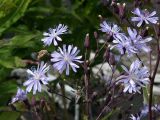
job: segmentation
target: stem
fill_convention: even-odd
[[[107,104],[102,110],[96,119],[97,120],[99,120],[102,114],[106,109],[110,110],[110,109]]]
[[[150,51],[149,54],[149,61],[150,71],[150,75],[152,72],[152,51]]]
[[[157,53],[158,51],[157,56],[156,64],[154,69],[153,74],[150,79],[150,89],[149,94],[150,92],[149,97],[149,120],[152,120],[153,116],[152,118],[152,104],[153,100],[152,102],[153,90],[153,86],[155,77],[158,69],[160,58],[160,54],[159,41],[158,36],[156,40],[157,40]]]
[[[85,79],[85,86],[86,90],[85,95],[86,106],[87,114],[87,119],[90,120],[92,115],[91,108],[91,102],[89,88],[89,80],[87,75],[85,73],[84,81]]]
[[[87,120],[92,120],[92,115],[91,104],[90,91],[90,87],[89,84],[90,86],[89,78],[90,80],[90,75],[88,67],[88,64],[86,58],[87,60],[87,48],[85,54],[84,69],[84,76],[85,90],[85,94],[86,108],[87,116]]]
[[[64,108],[64,119],[67,120],[68,120],[67,110],[66,103],[67,105],[65,97],[62,97]],[[60,84],[61,88],[61,91],[63,96],[65,96],[65,87],[63,83]]]

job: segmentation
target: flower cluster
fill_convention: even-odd
[[[150,50],[150,47],[146,44],[152,40],[152,38],[150,37],[145,37],[145,38],[138,34],[138,31],[129,27],[127,29],[127,36],[126,34],[122,32],[121,28],[115,24],[109,24],[105,21],[103,21],[100,25],[100,30],[108,35],[113,37],[113,41],[111,45],[111,50],[115,48],[116,49],[118,50],[121,55],[124,55],[126,52],[128,57],[132,56],[135,54],[141,53],[144,52],[150,52],[151,48]],[[124,92],[134,93],[139,92],[140,94],[140,89],[146,85],[149,84],[149,73],[147,67],[142,65],[142,62],[138,60],[135,60],[131,65],[129,70],[124,66],[122,66],[123,70],[127,73],[124,75],[122,75],[117,78],[118,82],[116,83],[122,83],[124,87],[123,93]],[[158,17],[154,17],[154,16],[156,13],[155,11],[150,14],[149,13],[147,10],[142,10],[142,11],[138,8],[136,8],[132,13],[138,16],[139,17],[132,17],[131,20],[139,22],[137,26],[141,26],[144,21],[147,24],[151,23],[156,24],[158,20]]]
[[[149,53],[151,50],[149,46],[146,44],[152,40],[152,37],[145,36],[139,33],[143,32],[142,31],[140,32],[133,28],[128,27],[127,30],[127,34],[123,33],[121,28],[115,24],[111,24],[106,22],[107,21],[103,21],[100,25],[100,30],[113,38],[112,42],[108,41],[111,47],[110,48],[111,50],[116,49],[121,55],[122,56],[127,53],[127,57],[132,57],[135,53],[137,57],[139,53]],[[150,81],[149,76],[150,76],[148,68],[139,60],[136,60],[132,62],[129,69],[122,65],[122,68],[125,72],[126,73],[121,75],[115,80],[117,80],[117,84],[119,84],[123,86],[124,87],[123,92],[125,93],[127,92],[131,94],[132,93],[140,93],[141,88],[144,87],[150,83]],[[158,17],[155,17],[156,13],[156,11],[154,11],[150,13],[146,10],[141,10],[138,8],[136,8],[132,13],[137,16],[131,17],[131,21],[133,22],[137,22],[137,27],[141,27],[140,26],[144,27],[144,25],[153,24],[157,24],[159,19]],[[135,117],[133,114],[130,117],[130,119],[135,120],[140,120],[141,116],[138,115],[138,113]]]
[[[151,47],[147,46],[147,42],[151,41],[152,39],[153,38],[149,37],[144,38],[140,35],[138,33],[135,29],[131,29],[129,26],[127,29],[128,33],[128,37],[125,33],[123,33],[121,29],[118,25],[114,24],[109,24],[105,21],[103,21],[100,25],[100,30],[113,37],[113,44],[111,48],[111,49],[116,48],[120,53],[120,54],[124,55],[126,53],[129,55],[127,56],[131,56],[136,53],[145,52],[149,52]],[[147,25],[150,22],[154,24],[156,24],[158,20],[158,17],[153,17],[156,13],[155,11],[150,14],[149,13],[147,10],[141,12],[139,8],[136,8],[133,13],[137,15],[139,17],[132,17],[131,21],[139,21],[138,25],[136,26],[141,26],[141,25],[144,21]]]
[[[17,101],[26,99],[27,97],[27,92],[29,92],[33,91],[33,94],[35,94],[38,92],[36,91],[41,92],[42,88],[42,85],[47,85],[49,81],[49,76],[47,76],[47,72],[48,72],[50,67],[45,63],[43,61],[39,63],[37,69],[34,69],[30,70],[30,69],[27,70],[28,76],[27,82],[26,80],[23,85],[26,86],[26,91],[23,90],[19,88],[15,97],[13,97],[12,102],[13,103]],[[63,45],[63,49],[62,50],[59,46],[57,51],[52,52],[51,57],[51,61],[53,64],[53,68],[59,72],[61,75],[66,68],[66,75],[70,75],[69,74],[70,66],[74,72],[77,72],[77,68],[79,68],[79,66],[75,63],[82,63],[82,61],[80,60],[82,57],[83,56],[78,56],[78,53],[81,51],[76,47],[75,47],[72,45]],[[48,33],[46,32],[43,33],[44,37],[42,40],[45,46],[48,46],[52,44],[52,43],[56,46],[58,45],[58,41],[62,41],[62,38],[59,36],[66,33],[68,29],[68,26],[61,24],[58,25],[58,26],[53,29],[50,28]]]

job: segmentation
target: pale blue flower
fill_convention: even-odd
[[[79,60],[83,57],[81,56],[77,56],[80,51],[76,48],[78,47],[74,47],[71,45],[65,46],[67,45],[63,45],[63,49],[59,48],[61,47],[57,48],[60,50],[58,51],[54,51],[51,55],[52,58],[51,61],[52,62],[54,63],[53,66],[55,69],[59,71],[59,73],[62,73],[66,68],[66,75],[69,75],[69,68],[71,67],[74,72],[78,72],[77,71],[76,69],[80,67],[79,66],[75,64],[77,63],[81,63],[83,62]]]
[[[149,37],[143,39],[140,35],[139,36],[136,30],[135,29],[131,30],[131,28],[127,28],[129,36],[128,39],[128,41],[131,40],[133,44],[134,47],[140,52],[145,51],[143,52],[147,52],[151,51],[150,47],[149,46],[148,47],[146,43],[152,40],[152,39],[153,38]]]
[[[117,39],[121,39],[124,35],[124,33],[119,32],[121,31],[120,27],[117,26],[119,25],[113,24],[109,24],[105,21],[103,21],[100,25],[101,28],[100,29],[101,31],[106,33],[111,36],[113,36],[114,39],[119,38]]]
[[[117,83],[122,83],[124,85],[124,89],[123,92],[135,93],[138,92],[140,93],[140,89],[143,87],[145,87],[148,83],[149,85],[149,72],[146,66],[142,66],[142,63],[138,60],[134,61],[131,65],[129,70],[124,66],[121,67],[125,70],[125,72],[128,74],[126,75],[121,75],[121,76],[117,78],[117,80],[121,80]]]
[[[17,95],[13,97],[11,103],[14,103],[18,101],[22,101],[27,99],[27,92],[20,88],[19,87],[16,94]]]
[[[132,13],[138,16],[136,17],[132,17],[131,20],[134,21],[138,22],[137,26],[140,27],[144,21],[147,25],[148,24],[151,23],[156,24],[159,19],[158,17],[154,17],[155,14],[156,16],[156,11],[154,11],[151,13],[150,13],[146,10],[141,10],[138,8],[136,8]]]
[[[44,85],[48,84],[48,79],[49,79],[46,75],[47,71],[48,73],[49,67],[50,66],[46,66],[48,65],[43,63],[45,62],[42,62],[39,64],[38,65],[37,69],[36,69],[32,71],[29,69],[27,71],[29,75],[29,79],[25,82],[24,81],[24,86],[27,86],[26,91],[29,92],[33,89],[33,94],[36,94],[37,90],[39,92],[41,92],[41,84],[45,84]]]
[[[41,41],[43,41],[46,46],[47,46],[51,45],[52,41],[56,47],[58,44],[57,40],[58,41],[62,41],[62,38],[61,40],[60,35],[65,34],[67,32],[68,28],[68,27],[62,24],[59,24],[58,26],[54,28],[55,29],[50,28],[48,33],[46,32],[43,33],[44,37]]]
[[[116,48],[120,53],[120,54],[124,55],[126,52],[128,55],[129,56],[133,56],[131,55],[138,52],[138,51],[133,45],[131,40],[126,37],[123,37],[123,39],[118,39],[118,38],[112,41],[114,42],[112,43],[116,44],[112,46],[111,49]]]
[[[135,116],[134,116],[132,113],[130,117],[131,119],[132,120],[140,120],[140,119],[139,115]]]

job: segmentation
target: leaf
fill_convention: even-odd
[[[25,34],[27,35],[21,34],[23,35],[18,35],[13,37],[10,42],[9,45],[19,47],[17,46],[22,47],[23,47],[27,45],[29,41],[36,37],[36,35],[34,34]]]
[[[0,35],[8,28],[23,16],[28,6],[31,1],[32,0],[17,0],[17,4],[18,2],[16,9],[9,12],[11,13],[1,19],[0,20]]]
[[[19,118],[20,114],[21,113],[15,112],[11,111],[13,112],[1,112],[0,115],[0,120],[17,120]]]
[[[23,61],[23,60],[18,57],[15,57],[15,66],[18,67],[24,67],[26,65]]]
[[[7,105],[7,104],[12,96],[14,92],[15,95],[17,88],[17,86],[14,82],[10,81],[9,82],[1,83],[0,86],[0,92],[1,90],[0,98],[1,102],[0,100],[0,106],[4,106]]]
[[[1,93],[0,96],[3,96],[5,94],[10,94],[15,92],[17,88],[17,85],[13,83],[15,82],[10,81],[3,83],[0,84],[0,89]]]

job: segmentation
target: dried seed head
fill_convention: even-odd
[[[48,55],[48,51],[46,50],[42,50],[38,52],[37,60],[38,59],[39,60],[46,55]]]

